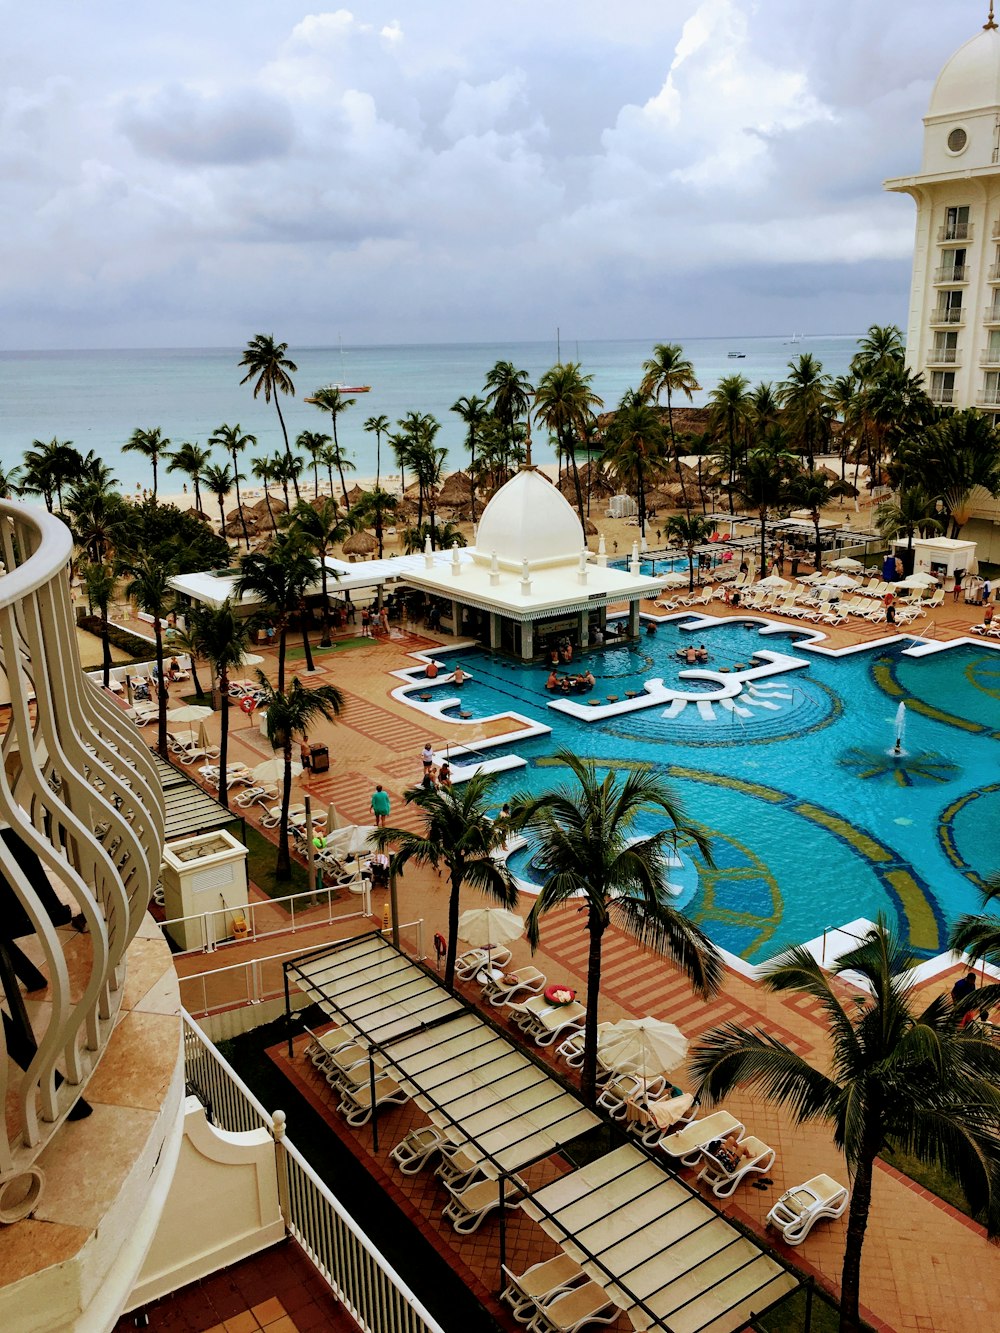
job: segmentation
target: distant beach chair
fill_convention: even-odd
[[[518,1323],[527,1324],[541,1306],[548,1304],[553,1297],[582,1282],[586,1276],[584,1270],[568,1255],[561,1254],[533,1265],[517,1276],[505,1265],[501,1266],[508,1281],[499,1298],[510,1306]]]
[[[516,1206],[527,1191],[523,1181],[515,1176],[504,1178],[502,1189],[499,1181],[489,1179],[476,1182],[460,1192],[452,1192],[452,1197],[441,1214],[451,1222],[455,1230],[461,1234],[470,1234],[476,1231],[488,1214],[501,1206],[511,1208]]]
[[[767,1215],[765,1224],[779,1229],[785,1242],[793,1246],[802,1243],[816,1222],[825,1218],[837,1219],[844,1214],[849,1202],[849,1191],[826,1174],[820,1174],[803,1183],[788,1190],[777,1200]]]
[[[712,1152],[709,1145],[702,1145],[700,1153],[706,1164],[698,1174],[697,1181],[705,1181],[717,1198],[728,1198],[748,1175],[754,1174],[765,1175],[770,1171],[776,1158],[776,1152],[753,1135],[748,1135],[740,1140],[740,1149],[746,1149],[748,1156],[741,1157],[736,1165],[731,1168]]]

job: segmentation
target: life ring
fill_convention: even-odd
[[[247,714],[251,714],[255,710],[257,701],[255,697],[249,695],[245,695],[241,697],[239,706],[242,711]]]
[[[435,933],[433,939],[433,943],[436,955],[440,960],[447,952],[447,942],[444,936],[440,933]]]

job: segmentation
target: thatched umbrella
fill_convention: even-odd
[[[592,519],[587,518],[585,524],[585,535],[588,537],[599,535],[599,529]]]
[[[345,555],[350,556],[367,556],[377,549],[378,544],[375,535],[367,531],[359,531],[348,537],[344,543],[342,548]]]
[[[357,483],[347,492],[347,500],[350,506],[354,506],[360,502],[366,494]]]
[[[471,498],[471,479],[467,473],[460,470],[449,475],[444,481],[438,494],[438,503],[445,506],[463,504]]]

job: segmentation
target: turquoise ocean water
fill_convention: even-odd
[[[160,427],[175,444],[190,440],[204,445],[217,425],[237,423],[258,438],[260,454],[274,452],[282,443],[275,407],[253,399],[250,386],[241,386],[238,349],[140,349],[136,350],[0,352],[0,462],[10,468],[35,439],[69,439],[84,452],[91,448],[113,466],[124,489],[151,483],[140,457],[120,452],[135,427]],[[484,376],[496,361],[509,359],[527,371],[533,384],[558,359],[555,339],[547,342],[352,347],[343,349],[290,347],[297,397],[281,401],[291,439],[304,430],[329,432],[329,416],[302,401],[314,389],[332,382],[372,385],[338,421],[338,437],[362,478],[375,474],[375,439],[362,428],[367,417],[385,414],[394,425],[409,410],[432,414],[442,423],[437,442],[449,450],[448,468],[465,464],[463,423],[449,409],[460,396],[483,395]],[[693,400],[698,405],[725,374],[741,373],[753,383],[784,379],[789,361],[805,351],[814,354],[832,376],[845,372],[857,346],[854,336],[813,337],[794,342],[777,338],[726,338],[682,340],[703,389]],[[608,409],[616,405],[626,388],[636,387],[652,341],[576,341],[562,340],[561,359],[579,361]],[[180,490],[182,477],[161,474],[161,491]],[[543,463],[553,457],[544,440],[535,440],[535,459]],[[384,450],[383,473],[397,471],[389,450]]]

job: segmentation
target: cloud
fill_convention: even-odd
[[[220,93],[210,93],[171,84],[144,100],[129,99],[120,111],[119,128],[138,151],[162,160],[179,164],[244,165],[287,155],[295,133],[289,109],[279,98],[257,90],[235,89]]]

